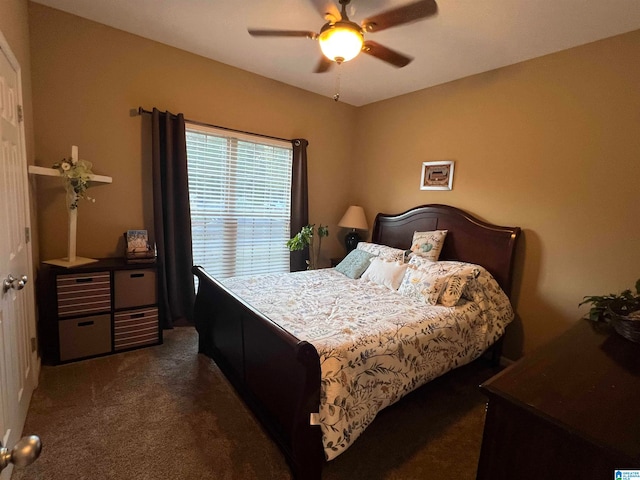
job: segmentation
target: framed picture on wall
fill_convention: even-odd
[[[438,161],[434,162],[422,162],[422,171],[420,187],[421,190],[452,190],[454,167],[454,161]]]

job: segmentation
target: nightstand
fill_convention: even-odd
[[[334,257],[330,259],[332,268],[337,266],[344,258],[344,256],[342,257]]]

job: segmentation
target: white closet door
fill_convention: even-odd
[[[32,352],[31,337],[35,338],[34,302],[32,274],[31,245],[27,238],[29,223],[29,207],[26,158],[24,148],[24,133],[19,111],[21,96],[19,80],[19,67],[4,38],[0,32],[0,337],[0,439],[3,445],[11,448],[20,438],[33,389],[37,380],[35,373],[36,354]],[[8,480],[12,469],[6,468],[0,476],[0,480]],[[25,285],[23,277],[28,278]]]

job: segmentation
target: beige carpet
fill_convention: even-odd
[[[291,474],[282,455],[234,392],[213,361],[197,353],[197,334],[193,328],[181,327],[166,332],[163,345],[56,367],[43,366],[39,386],[33,397],[24,433],[40,435],[44,450],[36,463],[23,469],[14,469],[13,480],[137,479],[213,479],[218,480],[291,479]],[[383,411],[363,435],[343,454],[325,466],[323,480],[350,479],[384,480],[399,479],[440,479],[473,480],[475,476],[482,435],[485,399],[476,386],[497,372],[479,361],[441,377]]]

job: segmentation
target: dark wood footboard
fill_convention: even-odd
[[[321,374],[319,357],[315,348],[306,341],[301,341],[283,329],[229,291],[200,267],[195,265],[192,270],[199,280],[194,313],[195,324],[199,335],[199,351],[215,360],[217,364],[283,451],[296,479],[303,480],[320,480],[324,456],[322,447],[320,426],[310,426],[310,414],[319,411]]]

